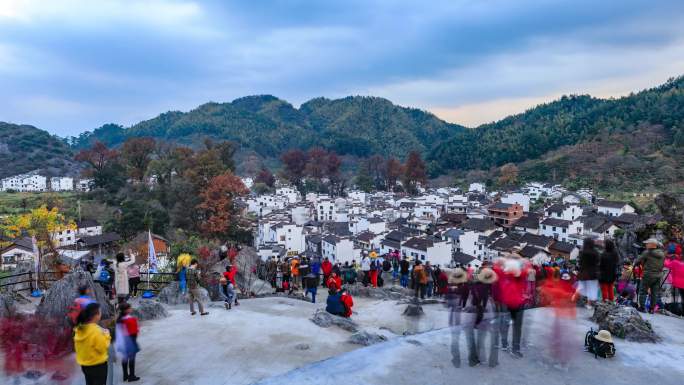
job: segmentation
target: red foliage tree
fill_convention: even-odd
[[[427,182],[426,166],[420,155],[416,150],[409,153],[409,154],[404,167],[404,181],[403,179],[407,192],[414,194],[417,190],[417,185],[420,184],[425,185]]]
[[[393,157],[389,157],[385,163],[384,172],[385,182],[388,190],[392,192],[395,186],[398,180],[403,173],[403,167],[399,161]]]
[[[235,198],[246,195],[249,191],[244,185],[240,178],[229,172],[213,177],[206,188],[200,194],[202,202],[198,207],[203,213],[204,221],[201,227],[206,235],[217,237],[229,237],[236,224],[235,217],[236,210],[234,204]]]
[[[91,148],[82,150],[75,156],[75,160],[86,163],[96,172],[100,172],[110,163],[117,160],[118,155],[118,151],[111,149],[101,142],[97,141]]]
[[[268,168],[264,167],[263,167],[257,175],[255,179],[255,183],[262,183],[269,187],[274,187],[275,183],[275,178],[274,176]]]
[[[328,152],[321,147],[316,147],[309,150],[307,156],[306,175],[316,180],[321,180],[325,176],[326,172],[326,167]]]
[[[300,150],[296,149],[287,152],[282,155],[281,159],[284,165],[284,170],[286,178],[296,185],[300,185],[305,174],[307,163],[307,154]]]

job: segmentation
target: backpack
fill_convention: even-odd
[[[382,266],[382,267],[385,272],[389,271],[392,267],[392,265],[388,260],[384,260]]]
[[[103,283],[107,283],[110,281],[111,277],[111,276],[109,272],[106,268],[103,268],[100,273],[99,280],[99,281]]]
[[[597,340],[595,336],[599,333],[592,328],[585,334],[585,347],[586,351],[594,354],[596,359],[598,357],[607,358],[613,358],[616,352],[614,344]]]

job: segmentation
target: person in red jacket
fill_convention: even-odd
[[[120,314],[116,322],[116,339],[115,346],[120,355],[123,369],[123,382],[137,382],[140,378],[135,375],[135,363],[136,355],[140,350],[138,346],[137,339],[139,332],[138,322],[137,318],[132,315],[133,309],[130,304],[124,302],[119,307]]]
[[[495,291],[499,301],[507,310],[513,323],[511,354],[516,358],[522,358],[522,354],[520,348],[522,333],[523,314],[526,301],[526,295],[528,271],[530,264],[518,255],[511,253],[497,263],[493,268],[499,278],[496,290]],[[505,321],[500,325],[501,331],[501,342],[502,348],[506,349],[508,345],[508,335],[509,323]]]
[[[346,289],[342,291],[342,294],[340,299],[344,306],[345,312],[344,317],[349,318],[352,316],[353,299],[351,295]]]
[[[332,264],[326,256],[321,264],[321,269],[323,273],[324,277],[323,281],[327,286],[329,278],[332,272],[333,265]]]
[[[230,264],[226,266],[226,270],[223,274],[223,278],[224,276],[228,281],[228,282],[232,284],[236,294],[235,297],[235,306],[239,306],[238,298],[237,293],[237,287],[236,283],[235,278],[237,271],[237,267],[234,265],[230,265]]]
[[[330,289],[334,288],[336,291],[340,291],[341,289],[342,284],[341,277],[338,276],[335,272],[331,272],[331,274],[327,282],[326,283],[327,287]]]

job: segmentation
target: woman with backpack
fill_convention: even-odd
[[[100,305],[96,302],[92,302],[86,306],[84,310],[79,314],[77,321],[77,325],[74,329],[74,348],[76,355],[76,361],[80,365],[85,377],[86,385],[105,385],[107,380],[108,367],[107,365],[109,356],[108,352],[111,341],[111,336],[108,330],[97,325],[101,318]]]
[[[124,382],[134,382],[141,379],[135,375],[135,361],[137,353],[140,351],[137,341],[139,330],[138,321],[136,317],[132,315],[133,309],[129,303],[122,303],[119,307],[119,315],[116,321],[116,338],[115,343],[116,349],[120,356],[122,364]]]
[[[617,271],[619,259],[613,240],[605,240],[605,249],[600,258],[599,269],[599,280],[602,296],[602,300],[605,302],[613,302],[615,298],[614,293],[614,285],[617,278]]]

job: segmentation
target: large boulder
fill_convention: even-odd
[[[640,342],[656,342],[660,341],[660,337],[654,331],[650,322],[644,320],[636,309],[632,307],[618,305],[605,303],[597,303],[592,318],[593,321],[598,323],[600,329],[610,331],[613,336],[631,341]]]
[[[175,281],[170,283],[162,289],[159,293],[158,298],[160,302],[165,304],[175,306],[173,305],[188,304],[188,299],[187,295],[180,292],[179,282]],[[201,287],[200,288],[200,300],[204,303],[210,302],[210,299],[207,290]]]
[[[317,309],[316,311],[310,320],[315,324],[321,327],[326,328],[333,326],[337,326],[343,329],[354,333],[359,330],[358,325],[353,321],[351,319],[338,316],[329,313],[321,309]]]
[[[403,315],[410,317],[419,317],[425,314],[421,306],[417,301],[412,301],[414,302],[409,303],[405,309],[403,313]]]
[[[234,265],[237,267],[238,271],[235,278],[239,290],[244,292],[249,295],[261,296],[273,293],[273,288],[269,282],[258,278],[256,272],[260,262],[260,258],[253,247],[243,247],[239,252],[234,261]],[[218,262],[211,268],[211,272],[221,274],[225,272],[226,266],[230,263],[227,258]]]
[[[0,293],[0,318],[10,317],[15,315],[17,311],[15,301],[12,295],[8,293]]]
[[[351,285],[346,285],[345,287],[352,296],[388,300],[400,300],[409,298],[413,294],[412,290],[403,288],[398,286],[388,286],[375,288],[371,286],[366,287],[359,283]]]
[[[169,314],[165,307],[159,302],[154,300],[145,299],[141,299],[138,301],[131,301],[131,305],[133,306],[134,310],[134,315],[142,321],[148,320],[152,320],[156,319],[165,318],[169,316]]]
[[[78,270],[68,274],[63,278],[53,283],[42,298],[36,310],[36,314],[56,320],[61,320],[66,325],[68,325],[67,315],[68,311],[74,300],[78,295],[78,288],[84,285],[89,287],[94,294],[96,300],[101,306],[102,319],[109,319],[115,316],[114,307],[108,300],[102,287],[94,282],[90,273]]]
[[[383,342],[388,340],[385,336],[375,333],[371,333],[366,331],[360,331],[351,335],[348,342],[354,344],[360,345],[367,346]]]

